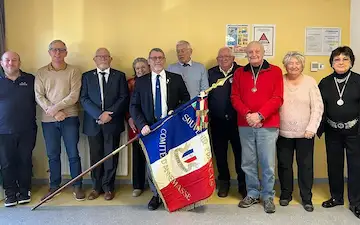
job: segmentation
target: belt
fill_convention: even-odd
[[[339,129],[350,129],[356,125],[358,121],[358,119],[356,119],[346,122],[335,122],[331,120],[328,118],[327,117],[327,122],[331,127]]]

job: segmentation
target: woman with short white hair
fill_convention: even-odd
[[[282,61],[287,72],[283,77],[284,81],[284,102],[280,110],[280,128],[279,137],[277,143],[278,173],[281,187],[280,206],[287,206],[292,199],[293,185],[293,159],[294,151],[296,148],[296,160],[298,167],[298,180],[302,202],[304,209],[309,212],[313,211],[312,197],[313,169],[314,137],[322,119],[323,109],[323,103],[321,95],[315,79],[302,73],[305,65],[305,58],[300,52],[288,52]]]

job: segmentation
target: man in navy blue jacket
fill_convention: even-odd
[[[119,147],[120,135],[125,129],[124,123],[125,115],[128,110],[129,102],[129,96],[128,87],[125,75],[123,72],[110,68],[112,58],[109,51],[105,48],[99,48],[94,58],[97,68],[83,74],[82,81],[82,86],[80,96],[80,101],[84,109],[84,132],[88,137],[90,148],[90,157],[91,165],[93,165],[111,152]],[[102,192],[105,200],[112,200],[114,197],[114,185],[119,156],[116,153],[112,158],[105,161],[104,164],[94,169],[91,174],[93,185],[93,189],[87,198],[90,200],[97,199]]]
[[[37,129],[36,120],[36,106],[34,90],[34,76],[20,70],[20,58],[17,53],[8,51],[4,53],[1,58],[0,79],[0,157],[1,173],[3,180],[3,187],[5,191],[6,198],[4,204],[7,207],[13,206],[30,202],[31,200],[30,194],[32,170],[32,152],[35,146]]]
[[[228,195],[230,184],[230,176],[227,157],[228,143],[230,141],[234,155],[235,161],[235,167],[237,175],[238,185],[238,190],[244,199],[246,195],[245,175],[241,167],[241,147],[237,124],[237,114],[231,103],[230,97],[233,77],[231,77],[226,81],[224,85],[215,89],[209,93],[208,100],[208,105],[210,113],[210,121],[212,142],[218,170],[219,173],[218,178],[219,182],[218,195],[220,197],[225,197]],[[240,67],[234,60],[234,56],[230,48],[224,47],[219,50],[217,58],[218,65],[208,70],[209,78],[209,85],[216,83],[218,79],[233,75],[236,69]]]

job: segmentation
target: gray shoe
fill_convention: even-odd
[[[267,213],[274,213],[275,211],[275,207],[274,203],[273,198],[270,197],[269,199],[265,200],[263,204],[264,204],[264,211]]]
[[[238,207],[243,208],[247,208],[253,205],[254,204],[255,204],[259,203],[259,199],[253,198],[249,196],[247,196],[239,202]]]
[[[133,198],[134,197],[137,197],[141,195],[143,191],[142,189],[134,189],[132,193]]]

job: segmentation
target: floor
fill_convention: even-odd
[[[34,211],[30,209],[39,202],[42,196],[47,190],[47,186],[35,186],[32,191],[32,202],[26,205],[17,206],[12,208],[4,208],[1,203],[0,212],[0,225],[15,224],[92,224],[149,224],[237,224],[323,224],[329,225],[334,224],[344,224],[348,225],[355,224],[360,224],[360,220],[355,217],[348,209],[348,205],[336,207],[332,209],[324,209],[320,206],[323,201],[328,199],[328,184],[315,184],[313,190],[313,203],[315,207],[315,211],[311,213],[306,212],[299,203],[299,193],[298,188],[294,191],[293,200],[288,207],[281,207],[278,203],[278,195],[275,200],[277,210],[275,214],[268,214],[264,213],[262,206],[259,204],[247,209],[241,209],[237,207],[240,198],[235,189],[231,189],[229,196],[226,198],[218,198],[216,192],[206,206],[187,212],[182,212],[168,213],[163,207],[154,212],[147,211],[147,204],[152,195],[150,191],[146,191],[139,197],[135,198],[131,196],[132,189],[130,185],[123,185],[118,187],[115,198],[111,201],[106,201],[101,197],[95,200],[76,201],[72,195],[71,188],[66,190],[50,201],[44,204]],[[90,187],[86,187],[86,192],[90,193]],[[276,187],[278,193],[278,187]]]

